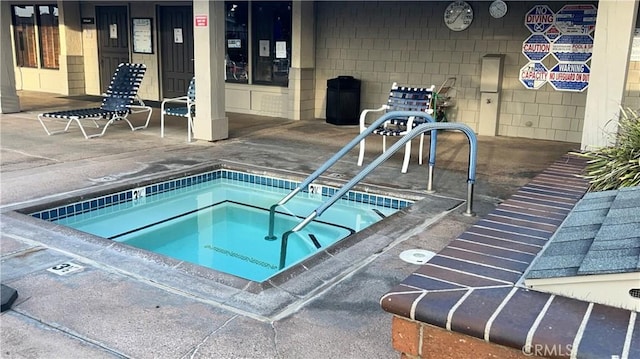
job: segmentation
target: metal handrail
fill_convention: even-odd
[[[387,151],[378,157],[346,184],[342,187],[291,230],[284,233],[282,238],[279,269],[283,269],[286,261],[286,257],[288,238],[291,234],[301,230],[315,218],[321,214],[351,189],[356,184],[383,162],[400,149],[407,142],[420,135],[428,131],[441,130],[460,130],[468,137],[470,149],[469,152],[469,161],[467,195],[467,205],[464,214],[470,216],[474,215],[472,208],[473,204],[473,189],[475,182],[477,150],[477,139],[475,133],[467,125],[456,123],[425,123],[418,126],[405,135],[398,141]]]
[[[367,136],[387,121],[393,118],[406,117],[422,118],[427,123],[432,123],[436,121],[432,116],[424,112],[416,111],[391,111],[382,116],[345,146],[302,182],[292,191],[278,202],[270,207],[269,226],[269,231],[265,239],[270,240],[278,239],[274,234],[275,211],[277,207],[283,205],[304,189],[332,166],[341,158],[357,145]],[[433,130],[431,133],[429,160],[429,167],[428,190],[432,190],[433,167],[435,166],[435,154],[437,131]]]

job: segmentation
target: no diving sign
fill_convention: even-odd
[[[525,26],[533,33],[543,33],[553,25],[555,19],[555,15],[551,9],[546,5],[535,5],[530,11],[525,14]]]
[[[561,91],[583,92],[588,87],[590,74],[590,69],[585,63],[559,63],[548,72],[548,81],[554,89]]]

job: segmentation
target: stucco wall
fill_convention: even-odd
[[[325,117],[326,80],[341,75],[350,75],[362,80],[361,108],[376,108],[385,102],[392,82],[410,86],[439,86],[447,77],[456,76],[456,105],[448,116],[449,120],[467,124],[477,131],[479,118],[481,57],[487,54],[504,54],[505,58],[498,131],[498,135],[580,142],[587,92],[572,92],[556,91],[548,83],[538,90],[529,90],[519,81],[519,71],[529,61],[522,53],[522,43],[531,34],[524,24],[524,14],[539,2],[508,2],[508,14],[500,19],[491,18],[488,11],[489,2],[470,1],[475,15],[473,22],[467,30],[459,32],[450,31],[444,26],[443,15],[447,2],[317,2],[316,100],[316,117]],[[632,74],[638,75],[638,66],[632,64],[635,72],[630,71],[630,79],[635,84],[629,84],[625,102],[638,101],[638,77],[633,78]],[[557,11],[563,6],[564,2],[547,2],[548,6]],[[551,55],[542,62],[549,68],[557,62]]]

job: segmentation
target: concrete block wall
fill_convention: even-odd
[[[522,53],[522,43],[531,34],[524,24],[524,15],[538,2],[509,2],[508,15],[498,20],[489,15],[487,1],[470,1],[475,16],[472,24],[466,31],[454,32],[445,27],[443,20],[444,9],[449,2],[317,2],[316,62],[316,117],[324,118],[326,105],[326,80],[341,75],[350,75],[362,80],[361,109],[378,107],[385,102],[390,86],[394,82],[410,86],[438,86],[448,77],[457,76],[455,96],[456,105],[448,114],[449,121],[463,122],[477,131],[479,118],[481,57],[487,54],[505,54],[503,84],[497,135],[565,141],[580,143],[587,92],[571,92],[557,91],[548,84],[537,90],[526,89],[519,80],[519,71],[529,61]],[[549,2],[549,6],[556,12],[563,6],[564,2]],[[543,62],[549,68],[557,62],[550,54]],[[637,90],[629,90],[627,97],[634,101],[639,95]]]
[[[623,103],[623,107],[632,109],[636,110],[640,113],[640,62],[631,62],[629,67],[629,71],[627,77],[627,82],[624,95]]]
[[[81,56],[70,56],[72,55],[66,57],[66,61],[68,74],[68,95],[80,95],[85,94],[84,62],[84,58]]]

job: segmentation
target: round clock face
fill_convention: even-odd
[[[504,16],[507,12],[507,4],[502,0],[495,0],[490,4],[489,11],[492,17],[496,18],[500,18]]]
[[[454,31],[461,31],[467,29],[470,25],[473,20],[473,10],[467,2],[463,1],[454,1],[447,6],[444,13],[444,22],[448,28]]]

